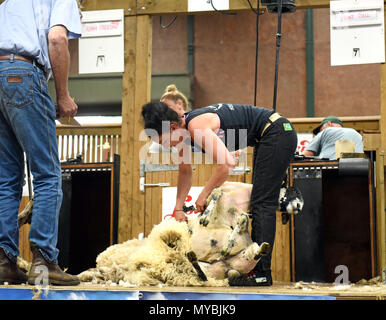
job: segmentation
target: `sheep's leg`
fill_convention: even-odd
[[[264,256],[269,253],[269,252],[271,248],[269,243],[265,242],[263,242],[259,247],[257,252],[256,253],[254,257],[254,260],[258,261],[263,256]]]
[[[256,242],[254,242],[244,250],[238,254],[234,256],[230,257],[226,260],[229,270],[236,270],[230,274],[228,271],[228,277],[233,278],[237,277],[237,271],[241,274],[246,274],[252,270],[256,265],[261,257],[269,252],[271,246],[267,243],[263,243],[260,247]]]
[[[228,266],[230,270],[234,270],[242,274],[246,274],[252,270],[256,265],[258,261],[254,259],[259,254],[261,250],[257,243],[254,242],[242,251],[236,255],[230,257],[226,260]],[[237,277],[237,273],[233,271],[232,275],[228,274],[228,278],[233,278]]]
[[[199,278],[203,281],[207,281],[207,278],[205,274],[202,270],[198,263],[197,257],[195,253],[193,251],[189,251],[187,254],[187,257],[188,259],[192,264],[196,271]]]
[[[239,218],[236,226],[231,233],[228,239],[227,244],[220,253],[225,257],[230,253],[235,244],[236,239],[238,235],[247,230],[248,222],[248,217],[246,214],[242,214]]]
[[[220,188],[217,188],[216,190],[212,192],[211,197],[211,199],[208,205],[204,211],[201,215],[201,217],[199,221],[200,224],[206,227],[209,223],[212,215],[217,202],[220,198],[221,196],[221,192]]]
[[[232,270],[229,270],[227,274],[228,278],[235,278],[241,275],[240,272],[234,269],[230,269]]]

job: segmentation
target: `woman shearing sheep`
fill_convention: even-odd
[[[297,146],[297,136],[295,130],[290,121],[271,110],[250,105],[232,104],[225,104],[221,103],[185,112],[186,108],[178,96],[184,97],[173,85],[169,90],[169,95],[164,95],[159,102],[151,102],[143,106],[142,111],[145,131],[152,140],[165,146],[174,146],[178,148],[181,161],[179,169],[175,215],[176,220],[185,221],[185,216],[182,209],[192,183],[191,144],[201,148],[214,162],[218,164],[212,176],[206,183],[195,204],[198,211],[204,212],[206,201],[213,189],[223,184],[236,164],[235,151],[250,146],[254,147],[253,171],[251,201],[252,228],[251,232],[252,240],[257,243],[268,242],[273,249],[276,224],[276,213],[281,183]],[[272,286],[271,267],[271,252],[262,258],[250,274],[234,279],[230,285],[258,286]]]

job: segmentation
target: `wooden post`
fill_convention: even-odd
[[[381,93],[380,91],[381,97],[381,102],[380,111],[381,117],[380,121],[381,139],[381,150],[384,152],[386,149],[386,64],[384,63],[382,64],[381,65]]]
[[[385,174],[386,156],[385,158],[386,146],[386,65],[384,62],[381,66],[381,104],[380,109],[381,117],[380,121],[381,141],[381,148],[377,152],[376,159],[377,163],[376,174],[377,184],[376,188],[377,202],[377,229],[378,263],[378,274],[382,276],[382,271],[386,269],[386,210],[385,197],[386,191],[384,182]]]
[[[384,163],[384,156],[383,152],[377,151],[377,158],[375,170],[376,176],[376,195],[377,201],[376,210],[377,208],[376,225],[377,259],[378,260],[377,267],[377,271],[378,275],[382,275],[382,270],[386,270],[386,228],[385,195],[386,197],[384,180],[385,176]]]
[[[144,196],[139,190],[139,153],[140,149],[144,143],[139,140],[139,134],[143,128],[141,117],[141,106],[150,100],[151,76],[152,22],[151,16],[129,16],[125,17],[125,69],[122,80],[122,119],[121,142],[120,194],[119,201],[118,242],[123,242],[133,237],[137,237],[139,233],[144,232]]]

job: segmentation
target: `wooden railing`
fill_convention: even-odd
[[[59,125],[57,127],[57,137],[59,153],[59,157],[61,161],[75,158],[80,155],[82,156],[82,161],[85,163],[93,163],[102,162],[102,147],[105,142],[108,142],[110,146],[110,162],[114,154],[119,154],[120,147],[121,125],[101,124],[103,125],[84,125],[80,127],[65,126]]]

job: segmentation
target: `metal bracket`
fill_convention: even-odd
[[[143,193],[145,191],[145,187],[166,187],[170,186],[170,183],[157,183],[145,184],[145,177],[140,177],[140,191]]]
[[[145,173],[147,172],[151,172],[174,171],[178,171],[179,167],[178,165],[151,164],[147,164],[142,159],[140,162],[140,181],[139,183],[140,187],[140,191],[143,192],[145,191],[145,187],[165,187],[170,186],[170,183],[163,183],[165,182],[158,183],[146,184],[145,181]],[[233,169],[231,174],[234,175],[249,173],[251,171],[250,167],[238,166]]]
[[[176,171],[179,169],[178,165],[173,165],[153,164],[148,164],[141,160],[140,163],[140,177],[145,177],[145,173],[148,172],[153,172],[172,171]]]
[[[165,182],[146,184],[145,181],[145,173],[148,172],[154,172],[171,171],[175,171],[179,169],[178,165],[172,165],[152,164],[148,164],[141,160],[140,163],[140,177],[139,186],[141,193],[145,192],[145,187],[166,187],[170,186],[170,183],[163,183]]]
[[[234,167],[231,173],[233,175],[239,175],[249,173],[251,172],[251,168],[249,167],[239,166],[235,166],[237,167]]]

